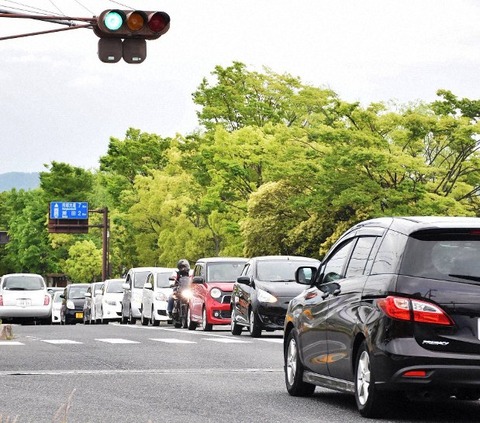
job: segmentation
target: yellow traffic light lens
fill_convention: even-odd
[[[107,13],[104,18],[104,24],[107,29],[111,31],[116,31],[120,29],[122,25],[124,20],[122,15],[120,12],[116,11],[110,11],[112,12]]]
[[[137,12],[132,12],[128,17],[127,21],[127,25],[130,30],[133,31],[137,31],[143,28],[145,24],[145,20],[143,15],[141,13]]]

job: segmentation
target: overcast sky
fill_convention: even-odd
[[[147,58],[143,64],[103,64],[97,57],[98,39],[90,29],[79,29],[46,35],[0,41],[0,173],[45,171],[44,165],[56,161],[90,169],[98,168],[99,158],[106,153],[110,137],[123,139],[128,128],[132,127],[165,137],[180,133],[185,135],[197,129],[197,120],[191,95],[204,77],[209,77],[217,64],[227,68],[234,61],[244,62],[251,70],[262,71],[262,65],[277,73],[288,73],[299,77],[306,84],[331,88],[345,101],[360,101],[365,105],[372,102],[393,100],[403,104],[416,100],[434,101],[437,89],[448,89],[461,98],[480,99],[480,2],[476,0],[164,0],[30,0],[16,1],[0,0],[0,9],[13,11],[21,3],[50,13],[78,17],[92,17],[109,8],[160,10],[171,15],[171,29],[160,39],[147,42]],[[29,19],[0,18],[0,37],[62,27]]]

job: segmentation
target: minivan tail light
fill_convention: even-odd
[[[387,316],[397,319],[421,323],[433,324],[451,326],[454,324],[450,317],[439,307],[429,302],[401,297],[390,296],[383,299],[378,300],[377,303]]]
[[[46,296],[45,294],[44,301],[44,305],[49,305],[50,301],[50,296],[48,293]]]
[[[3,297],[4,296],[0,295],[0,306],[1,306],[5,305],[3,303]]]

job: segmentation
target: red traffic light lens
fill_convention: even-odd
[[[150,18],[148,22],[148,26],[150,30],[156,33],[163,31],[170,21],[170,20],[169,16],[165,13],[159,12],[155,12]]]

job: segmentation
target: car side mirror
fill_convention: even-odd
[[[195,276],[194,278],[193,276],[192,282],[196,284],[203,284],[204,282],[204,278],[201,276]]]
[[[152,283],[148,282],[144,284],[144,288],[147,289],[152,290],[153,288],[153,287]]]
[[[122,283],[122,289],[127,290],[131,289],[130,288],[130,285],[128,283],[124,283],[123,285]]]
[[[248,276],[241,276],[237,278],[237,282],[240,284],[249,285],[251,284],[251,278]]]
[[[303,266],[298,268],[295,272],[295,281],[300,284],[307,285],[311,285],[314,279],[317,268],[312,266]]]
[[[86,298],[91,298],[92,296],[93,295],[89,292],[86,292],[85,295]]]

